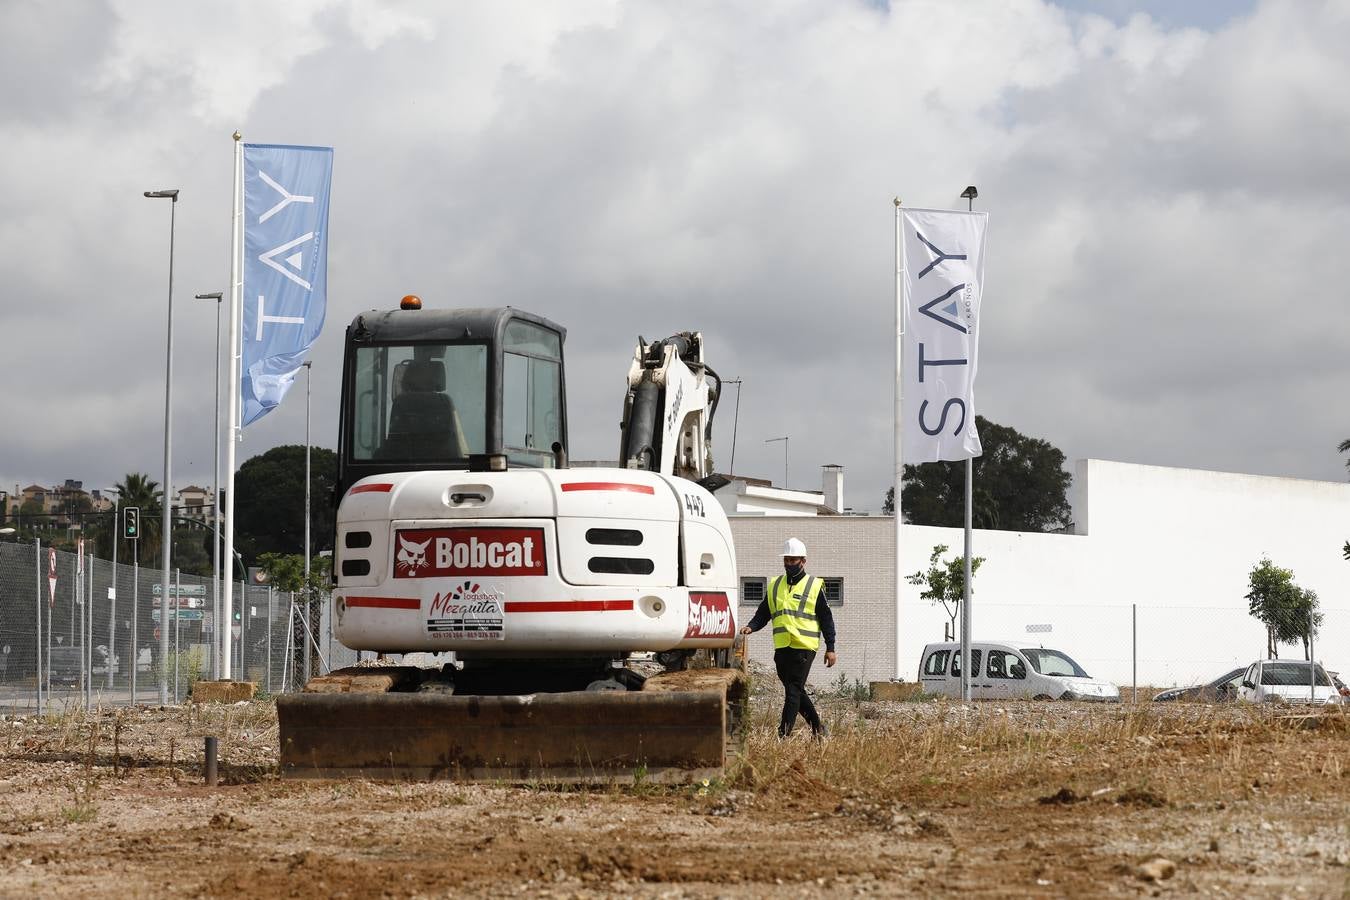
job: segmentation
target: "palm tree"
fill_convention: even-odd
[[[161,496],[158,483],[143,473],[128,473],[121,482],[115,484],[114,489],[118,494],[118,521],[113,530],[114,534],[121,536],[120,510],[127,507],[141,508],[142,531],[138,553],[142,560],[152,560],[158,557],[162,531],[161,508]]]
[[[1350,439],[1346,439],[1338,445],[1338,451],[1344,453],[1350,453]],[[1350,459],[1347,459],[1346,464],[1347,468],[1350,468]]]

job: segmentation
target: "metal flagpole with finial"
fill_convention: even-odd
[[[233,207],[231,234],[231,263],[229,352],[230,364],[226,460],[225,539],[225,560],[232,560],[234,552],[234,525],[236,446],[241,436],[240,417],[240,355],[242,291],[242,246],[243,186],[241,132],[233,132],[234,150]],[[226,578],[224,585],[220,646],[221,678],[227,681],[232,680],[233,578]]]

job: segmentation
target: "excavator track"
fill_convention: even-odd
[[[282,775],[291,778],[348,778],[529,782],[606,783],[638,780],[655,783],[687,783],[721,774],[737,737],[746,694],[745,675],[740,669],[706,669],[664,673],[647,678],[641,691],[581,691],[504,695],[466,695],[406,690],[417,682],[417,669],[343,669],[312,681],[303,693],[278,697]]]

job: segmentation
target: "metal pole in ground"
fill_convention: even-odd
[[[1132,603],[1132,652],[1131,656],[1132,664],[1132,702],[1137,702],[1138,698],[1137,669],[1137,604]]]
[[[215,786],[218,782],[218,765],[217,761],[218,743],[217,738],[213,736],[206,736],[205,741],[204,753],[205,759],[205,783],[209,786]]]

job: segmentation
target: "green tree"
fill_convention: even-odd
[[[305,449],[304,445],[283,445],[272,449],[243,463],[236,476],[235,535],[239,549],[246,559],[257,560],[263,554],[301,554],[304,548],[304,483]],[[332,547],[334,528],[333,490],[336,483],[337,458],[333,451],[315,447],[311,451],[311,552]]]
[[[1315,591],[1299,587],[1294,581],[1292,570],[1274,565],[1269,558],[1263,558],[1252,570],[1249,577],[1249,590],[1245,597],[1249,602],[1249,613],[1264,625],[1267,631],[1267,654],[1270,659],[1278,658],[1278,644],[1302,642],[1306,659],[1310,651],[1310,638],[1315,636],[1323,620],[1323,615],[1318,609],[1319,601]]]
[[[927,571],[916,572],[906,577],[908,584],[925,587],[919,598],[943,605],[949,619],[949,625],[944,627],[944,639],[952,640],[956,633],[956,623],[965,594],[964,554],[959,554],[952,559],[944,561],[940,557],[949,550],[948,545],[936,545],[932,550]],[[985,557],[971,557],[971,596],[974,592],[973,581]]]
[[[269,582],[279,591],[296,593],[298,616],[293,625],[292,646],[296,649],[293,664],[297,672],[304,671],[304,649],[314,654],[317,648],[309,637],[318,633],[319,604],[326,597],[331,574],[331,556],[316,557],[311,560],[309,580],[307,584],[304,575],[304,558],[302,554],[263,553],[258,557],[257,564],[266,574]],[[319,671],[314,666],[319,663],[317,656],[311,656],[311,671]]]
[[[1071,509],[1066,496],[1073,477],[1064,469],[1065,458],[1062,452],[1044,440],[1026,436],[1010,428],[976,416],[984,454],[973,459],[972,520],[974,527],[1003,530],[1039,532],[1065,531],[1071,527]],[[963,462],[938,462],[903,466],[902,501],[905,521],[913,524],[960,527],[964,524],[965,467]],[[888,489],[882,511],[894,514],[894,488]]]
[[[1288,626],[1282,639],[1291,643],[1295,641],[1301,642],[1305,659],[1312,660],[1312,640],[1320,631],[1324,617],[1318,608],[1320,604],[1317,593],[1310,589],[1300,588],[1295,604],[1287,617]]]

